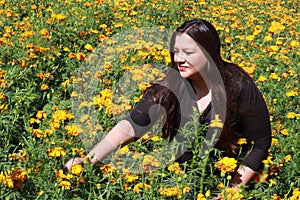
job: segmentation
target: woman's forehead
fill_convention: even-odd
[[[176,48],[180,48],[185,49],[194,48],[198,47],[198,44],[188,35],[184,33],[182,33],[177,35],[176,34],[174,47]]]

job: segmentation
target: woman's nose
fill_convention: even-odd
[[[174,56],[174,62],[179,63],[185,62],[184,56],[183,58],[179,53],[175,53]]]

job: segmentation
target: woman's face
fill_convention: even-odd
[[[180,74],[183,78],[196,79],[197,79],[201,76],[200,71],[207,67],[208,61],[206,57],[196,42],[188,35],[184,33],[176,36],[175,40],[174,51],[174,61],[179,70]]]

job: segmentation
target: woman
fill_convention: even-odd
[[[237,144],[237,139],[246,137],[247,141],[246,153],[248,149],[249,151],[247,155],[236,172],[231,182],[232,186],[239,187],[247,184],[262,167],[262,160],[266,158],[271,140],[271,131],[268,112],[266,105],[262,96],[252,79],[241,68],[234,64],[226,62],[221,58],[220,51],[220,40],[217,32],[213,26],[207,21],[199,19],[187,21],[180,26],[173,35],[171,39],[170,51],[171,57],[171,68],[170,72],[162,82],[153,85],[147,89],[143,98],[131,112],[129,117],[119,122],[88,154],[91,158],[91,162],[94,164],[102,160],[112,152],[116,150],[121,143],[132,141],[135,137],[139,137],[146,132],[160,116],[164,116],[166,120],[162,129],[163,137],[171,139],[176,136],[176,130],[187,121],[184,116],[187,116],[193,104],[196,106],[201,114],[199,122],[203,123],[211,121],[213,116],[225,107],[225,111],[221,116],[223,123],[223,128],[220,136],[215,146],[222,150],[229,156],[236,156],[239,148]],[[191,153],[187,151],[176,160],[182,162],[188,161],[191,157]],[[75,163],[83,162],[83,158],[76,158],[68,161],[65,166],[69,169]],[[157,114],[163,109],[155,108],[158,110],[153,109],[153,105],[162,105],[166,112],[164,114]],[[220,74],[221,79],[218,81],[216,72]]]

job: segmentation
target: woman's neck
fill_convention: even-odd
[[[211,88],[207,85],[202,77],[197,79],[191,80],[192,84],[193,87],[196,94],[197,99],[200,99],[207,95],[208,95],[209,92]]]

